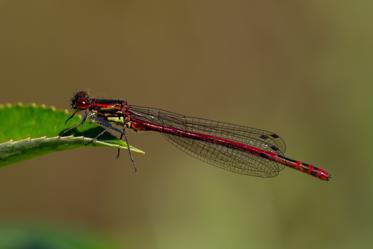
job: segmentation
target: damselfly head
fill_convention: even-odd
[[[89,95],[84,91],[78,91],[71,99],[71,106],[73,109],[80,110],[85,110],[85,109],[89,108],[91,100],[90,99]]]

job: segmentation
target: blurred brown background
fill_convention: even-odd
[[[0,169],[0,223],[43,224],[90,232],[116,241],[124,248],[368,248],[373,244],[373,175],[371,152],[372,102],[372,1],[246,1],[242,0],[224,1],[128,1],[110,0],[104,1],[0,0],[0,102],[36,102],[68,109],[70,96],[78,89],[87,90],[94,96],[126,99],[133,104],[157,107],[185,114],[237,123],[278,132],[287,140],[287,156],[326,167],[333,175],[332,182],[324,182],[286,168],[277,178],[265,179],[236,175],[204,164],[176,149],[156,133],[130,133],[129,139],[132,144],[146,151],[147,155],[135,157],[139,171],[135,175],[125,152],[119,160],[115,159],[116,151],[109,149],[84,149],[53,154]]]

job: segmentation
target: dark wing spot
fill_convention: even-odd
[[[270,138],[266,135],[262,134],[260,137],[261,139],[265,139],[263,140]]]
[[[271,149],[275,151],[279,151],[279,148],[273,145],[269,147],[271,148]]]
[[[274,138],[278,138],[280,137],[276,134],[271,134],[270,136]]]

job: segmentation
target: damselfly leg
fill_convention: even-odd
[[[63,131],[62,134],[65,134],[72,130],[73,130],[84,124],[90,114],[90,113],[87,108],[87,110],[84,111],[81,121],[76,125],[69,128]],[[74,118],[75,114],[79,111],[75,111],[65,122],[65,125],[73,116]]]
[[[85,144],[86,145],[96,141],[96,140],[107,132],[114,131],[120,133],[120,139],[125,141],[127,145],[129,156],[133,166],[135,173],[137,170],[134,160],[128,140],[128,139],[125,133],[125,129],[123,128],[119,128],[104,118],[99,116],[94,113],[89,111],[85,111],[79,124],[76,125],[64,131],[63,133],[66,133],[71,130],[75,129],[81,125],[88,119],[93,120],[97,125],[101,126],[104,130],[102,131],[92,139],[92,140]],[[119,156],[119,152],[117,154],[117,159]],[[120,151],[119,147],[118,151]]]

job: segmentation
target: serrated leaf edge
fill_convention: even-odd
[[[6,108],[19,107],[31,107],[36,108],[49,109],[56,112],[63,112],[68,114],[72,113],[67,109],[59,109],[54,106],[42,104],[39,104],[39,105],[35,103],[34,102],[29,104],[25,104],[21,102],[19,102],[15,104],[8,103],[4,104],[0,104],[0,109]],[[77,115],[78,116],[82,117],[81,116],[78,112]]]
[[[93,145],[97,145],[114,148],[124,149],[128,149],[128,147],[127,146],[123,146],[118,144],[110,143],[104,141],[91,138],[82,136],[75,136],[72,135],[68,136],[61,136],[49,137],[45,136],[36,138],[30,138],[30,137],[18,140],[9,140],[6,142],[0,143],[0,145],[4,147],[9,146],[14,146],[21,143],[30,142],[53,142],[53,140],[59,140],[63,142],[65,139],[67,143],[68,142],[77,141],[82,143],[87,142],[92,142]],[[139,149],[132,146],[130,146],[131,151],[136,152],[141,154],[145,154],[145,152]]]

